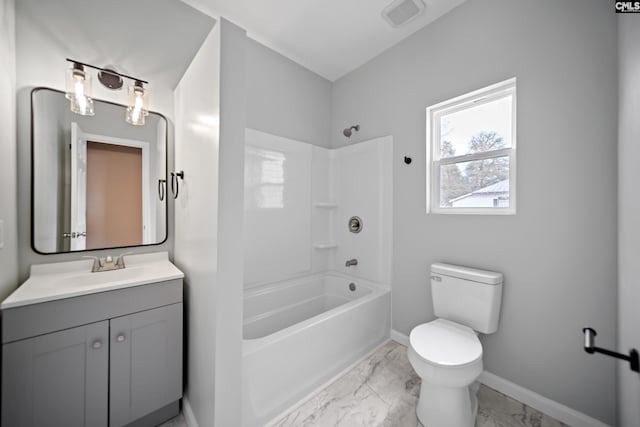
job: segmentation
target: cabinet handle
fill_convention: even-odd
[[[92,348],[95,349],[100,349],[102,347],[102,343],[101,340],[95,340],[92,344]]]
[[[126,338],[124,334],[121,334],[117,336],[116,339],[117,342],[124,342]]]

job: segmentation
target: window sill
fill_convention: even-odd
[[[459,215],[484,215],[488,216],[515,215],[517,210],[514,208],[434,208],[426,212],[429,214]]]

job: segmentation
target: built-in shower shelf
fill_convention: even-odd
[[[316,202],[318,203],[314,203],[314,207],[326,209],[334,209],[338,207],[338,204],[330,202]]]
[[[338,248],[339,244],[338,243],[330,242],[319,242],[313,244],[313,248],[318,249],[324,250],[325,249],[331,249]]]

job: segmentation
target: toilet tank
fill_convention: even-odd
[[[437,317],[447,319],[470,327],[476,331],[487,334],[493,333],[497,330],[501,304],[503,277],[501,273],[441,263],[436,263],[431,265],[431,284],[434,312]]]

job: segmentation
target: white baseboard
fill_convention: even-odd
[[[484,371],[480,376],[479,381],[483,384],[525,404],[546,414],[564,423],[574,427],[609,427],[608,425],[596,419],[534,392],[487,371]]]
[[[485,370],[480,376],[478,380],[483,384],[506,395],[546,414],[564,423],[574,427],[609,427],[608,425],[598,420],[539,394],[516,384]],[[405,346],[409,346],[409,337],[397,331],[391,330],[391,339]]]
[[[392,340],[407,347],[409,346],[409,337],[406,335],[399,332],[395,330],[391,330],[390,337]]]
[[[183,413],[187,427],[199,427],[195,417],[192,409],[186,397],[183,397],[182,402],[182,407]]]

